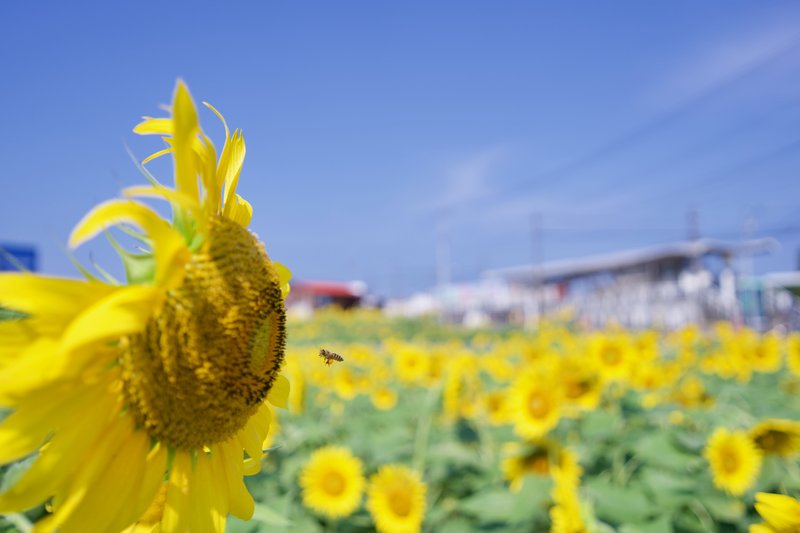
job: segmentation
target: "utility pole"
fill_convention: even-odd
[[[690,243],[696,243],[700,238],[699,217],[699,213],[697,209],[692,207],[686,211],[687,238]],[[691,258],[689,266],[691,272],[695,273],[701,269],[700,258],[696,253]]]
[[[688,209],[686,218],[687,226],[687,237],[689,241],[695,241],[700,239],[699,212],[696,208],[692,207],[693,208]]]

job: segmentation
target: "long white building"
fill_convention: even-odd
[[[441,316],[452,321],[478,324],[489,320],[534,323],[543,315],[569,310],[575,318],[588,326],[600,326],[611,321],[633,328],[652,327],[675,328],[688,323],[707,323],[723,319],[745,322],[748,317],[743,314],[741,285],[738,281],[735,259],[767,253],[777,248],[778,242],[772,239],[761,239],[738,242],[701,239],[573,259],[547,262],[538,265],[526,265],[485,271],[479,283],[451,285],[437,289],[438,310]]]

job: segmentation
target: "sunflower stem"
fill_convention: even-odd
[[[413,463],[414,468],[420,473],[424,472],[427,454],[428,443],[432,420],[433,408],[436,399],[439,393],[437,388],[433,388],[428,391],[425,401],[424,411],[418,420],[415,436]]]

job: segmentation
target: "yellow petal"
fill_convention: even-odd
[[[210,454],[212,474],[218,489],[214,495],[218,499],[220,511],[224,517],[228,514],[229,504],[228,504],[230,497],[228,489],[228,477],[225,466],[225,455],[224,451],[220,445],[216,445],[211,448]]]
[[[56,493],[57,489],[66,487],[80,465],[75,459],[86,456],[92,444],[101,432],[105,432],[110,418],[118,409],[115,400],[104,387],[95,387],[94,390],[87,390],[88,400],[81,411],[74,410],[65,413],[62,427],[42,450],[32,465],[13,486],[0,496],[0,514],[26,510],[44,501]]]
[[[143,122],[134,127],[133,131],[138,134],[143,135],[153,134],[162,135],[172,135],[173,129],[172,119],[168,118],[162,118],[144,117]]]
[[[206,192],[205,203],[208,216],[219,214],[220,208],[220,199],[221,189],[218,185],[216,177],[216,168],[217,164],[216,153],[214,146],[211,140],[201,131],[200,137],[195,139],[193,146],[197,160],[197,166],[201,172],[202,182]]]
[[[779,531],[795,531],[800,528],[800,502],[787,495],[760,492],[756,494],[756,500],[755,509],[764,520],[772,527]]]
[[[255,432],[261,444],[265,440],[269,432],[272,416],[269,406],[266,402],[262,402],[254,414],[250,418],[245,426]],[[254,457],[260,457],[260,453]]]
[[[229,129],[227,124],[222,114],[208,102],[203,102],[203,106],[204,105],[213,112],[214,112],[221,121],[224,127],[225,131],[225,135],[226,139],[230,137]]]
[[[231,138],[230,149],[230,155],[225,169],[224,180],[225,187],[224,200],[224,208],[223,215],[230,219],[230,212],[233,208],[236,190],[246,152],[246,148],[242,133],[237,129]]]
[[[291,272],[286,266],[279,262],[273,262],[273,265],[278,275],[281,288],[282,298],[283,296],[284,300],[290,291],[290,286],[289,282],[291,278]]]
[[[189,515],[189,521],[190,531],[200,533],[224,533],[224,525],[222,530],[217,529],[222,516],[218,500],[215,496],[217,489],[211,474],[211,460],[204,452],[197,457],[191,488],[191,499],[190,503],[192,511]]]
[[[58,429],[67,415],[75,410],[79,411],[87,405],[94,397],[91,393],[94,389],[89,389],[65,397],[65,391],[61,388],[42,389],[38,394],[27,399],[27,401],[18,405],[15,411],[0,423],[0,464],[4,464],[21,458],[35,451],[41,446],[45,439],[54,429]]]
[[[144,230],[152,241],[156,260],[156,284],[166,288],[172,288],[180,283],[185,272],[183,267],[191,258],[191,254],[181,235],[148,206],[129,200],[112,200],[99,205],[84,217],[73,231],[69,241],[70,247],[76,247],[111,225],[123,223],[133,224]]]
[[[108,528],[109,531],[119,531],[128,526],[143,515],[153,500],[163,480],[166,466],[167,452],[158,444],[150,450],[150,438],[143,432],[139,431],[134,434],[137,438],[141,438],[145,441],[144,453],[140,453],[132,448],[129,452],[129,458],[120,460],[128,460],[128,470],[133,465],[138,465],[137,470],[136,481],[130,486],[121,511]]]
[[[133,197],[141,197],[160,198],[168,201],[177,208],[181,208],[190,212],[199,223],[205,219],[202,215],[202,208],[200,204],[188,196],[171,188],[146,185],[141,186],[134,186],[123,189],[123,195]]]
[[[29,396],[32,392],[50,384],[61,377],[61,369],[69,362],[59,355],[57,348],[58,344],[54,339],[44,337],[38,339],[25,348],[14,361],[4,367],[0,371],[0,405],[10,407]]]
[[[258,458],[261,456],[263,439],[260,439],[258,434],[253,427],[248,424],[237,433],[237,437],[240,444],[245,450],[251,458]]]
[[[141,162],[142,166],[143,165],[157,158],[167,154],[172,153],[173,149],[171,147],[156,152],[147,157],[143,160]]]
[[[39,338],[40,334],[35,327],[32,327],[31,320],[29,319],[24,321],[20,320],[15,320],[0,322],[0,370],[17,359],[17,355],[27,349]],[[53,332],[43,332],[44,336]],[[1,378],[0,383],[4,383]]]
[[[155,287],[139,286],[122,287],[114,294],[90,307],[76,318],[65,331],[58,350],[63,354],[74,353],[86,346],[102,341],[111,340],[143,331],[148,320],[159,306],[164,296],[163,291]]]
[[[183,81],[178,80],[174,94],[172,106],[173,120],[173,142],[175,169],[176,190],[199,202],[199,193],[197,179],[197,174],[194,163],[193,141],[196,137],[199,131],[197,111],[188,89]]]
[[[290,390],[290,384],[288,379],[280,373],[273,382],[272,387],[268,393],[267,400],[274,405],[283,408],[288,408],[288,401]]]
[[[263,453],[260,457],[256,459],[250,458],[245,459],[243,463],[243,474],[246,476],[252,476],[258,474],[261,470],[261,459],[266,456]]]
[[[114,286],[91,281],[43,277],[28,273],[1,273],[0,278],[0,305],[35,316],[46,316],[48,320],[67,322],[83,309],[116,290]]]
[[[254,502],[243,481],[243,459],[240,445],[238,443],[236,437],[219,445],[219,448],[222,453],[223,457],[221,464],[224,467],[227,491],[229,499],[228,502],[229,512],[233,515],[243,520],[248,520],[252,517],[254,510]]]
[[[91,450],[83,459],[76,469],[76,475],[74,479],[69,485],[55,494],[53,501],[53,505],[55,512],[53,516],[53,527],[57,528],[60,523],[80,508],[84,497],[107,470],[112,460],[132,434],[134,430],[130,419],[126,417],[116,419],[94,443]]]
[[[161,523],[161,532],[166,533],[184,533],[189,530],[188,516],[190,509],[189,493],[191,477],[191,458],[187,452],[180,451],[175,454],[169,478],[165,505]]]
[[[243,227],[247,227],[251,221],[253,210],[250,204],[240,196],[236,194],[225,216]]]
[[[134,432],[121,441],[119,448],[113,452],[105,468],[100,471],[96,479],[83,490],[71,491],[62,508],[57,511],[59,528],[63,531],[119,531],[139,517],[132,516],[128,504],[134,491],[137,490],[142,478],[145,459],[149,446],[149,439],[144,432]],[[64,511],[71,508],[72,512],[68,514]],[[72,505],[72,499],[79,501]]]
[[[166,470],[168,453],[166,447],[158,443],[150,450],[146,459],[144,475],[138,492],[134,497],[132,501],[131,506],[134,516],[140,517],[147,511],[161,488]]]

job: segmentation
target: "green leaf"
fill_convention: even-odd
[[[644,437],[633,446],[634,453],[642,462],[646,464],[684,472],[692,461],[693,457],[680,452],[673,444],[671,437],[668,433],[654,433]]]
[[[117,252],[122,260],[126,275],[127,280],[129,284],[140,284],[152,281],[155,277],[156,263],[154,255],[150,254],[135,254],[127,250],[113,238],[109,232],[106,232],[106,236],[112,246]]]
[[[646,467],[641,470],[640,477],[641,483],[647,488],[657,506],[662,509],[676,509],[680,507],[690,500],[696,497],[695,491],[696,487],[692,479],[684,475],[682,476],[671,472],[649,467]]]
[[[518,493],[514,494],[514,504],[509,519],[514,522],[527,522],[536,517],[545,517],[547,513],[550,496],[553,484],[552,479],[548,476],[539,476],[529,475],[524,478],[522,487]]]
[[[480,467],[482,463],[478,454],[474,449],[465,446],[455,441],[448,441],[439,444],[433,447],[428,454],[430,460],[435,460],[450,464]]]
[[[456,435],[459,441],[465,444],[478,444],[480,441],[480,437],[478,432],[472,423],[468,420],[461,418],[457,421],[455,431],[456,431]]]
[[[642,488],[639,484],[633,483],[626,487],[613,486],[606,480],[599,478],[589,479],[586,485],[586,490],[595,502],[595,511],[599,518],[617,525],[642,522],[656,514],[657,509],[653,504],[643,493]]]
[[[622,526],[619,530],[619,533],[673,533],[672,521],[668,515],[664,515],[661,517],[652,521],[640,524],[631,524]]]
[[[7,467],[0,479],[0,493],[7,491],[11,487],[26,473],[33,463],[38,458],[38,454],[34,454],[11,464]]]
[[[29,316],[24,313],[1,307],[0,308],[0,322],[14,320],[20,320],[26,318]]]
[[[265,524],[274,526],[285,527],[291,525],[290,521],[272,509],[261,503],[257,503],[256,502],[252,519]]]
[[[603,410],[598,410],[586,414],[581,425],[582,432],[585,438],[589,440],[593,440],[609,438],[617,433],[621,420],[620,416],[616,412],[612,412]]]
[[[746,507],[743,502],[738,499],[720,494],[708,494],[697,497],[699,501],[713,518],[718,521],[729,522],[737,522],[743,518],[746,511]]]
[[[514,510],[516,504],[515,499],[508,491],[495,489],[482,492],[474,495],[460,502],[459,508],[463,513],[473,515],[477,517],[483,522],[506,522],[509,516]]]
[[[449,519],[435,530],[439,533],[462,533],[466,531],[472,531],[476,530],[476,524],[473,522],[463,517],[454,517],[456,518]]]
[[[7,514],[0,517],[10,524],[16,528],[11,531],[17,531],[20,533],[30,533],[33,529],[33,525],[29,519],[24,514],[18,513],[14,513],[10,514]]]

